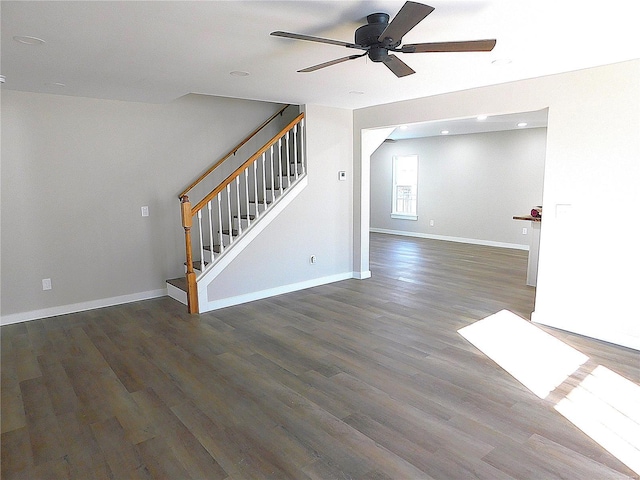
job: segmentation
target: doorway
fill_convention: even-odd
[[[366,227],[362,232],[362,256],[366,258],[368,268],[369,232],[384,233],[530,251],[533,230],[528,222],[513,221],[514,216],[528,214],[532,208],[542,204],[544,164],[546,153],[546,130],[548,109],[536,111],[425,122],[362,131],[362,147],[363,179],[368,177],[368,182],[362,182],[363,224],[366,209]],[[391,162],[393,155],[419,154],[420,160],[420,183],[418,189],[418,211],[416,220],[391,218],[392,199]]]

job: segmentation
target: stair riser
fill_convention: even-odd
[[[254,215],[255,216],[262,213],[269,207],[271,200],[268,200],[266,206],[261,200],[257,203],[253,202],[250,202],[249,205],[248,210],[250,215]]]
[[[240,230],[240,226],[243,230],[247,228],[256,221],[257,221],[257,217],[250,220],[246,218],[239,218],[237,217],[233,219],[233,228],[239,230]]]
[[[261,191],[258,192],[259,203],[262,204],[263,200],[263,198],[266,198],[267,203],[268,202],[273,202],[275,199],[271,190],[269,190],[271,187],[270,183],[267,187],[266,193],[266,197],[264,197],[263,196],[263,192]],[[279,196],[279,192],[278,190],[278,194]]]
[[[168,283],[167,284],[167,290],[168,296],[176,300],[185,305],[187,305],[188,301],[186,292]]]
[[[292,176],[295,176],[296,172],[296,163],[290,163],[289,169],[288,173]],[[283,162],[282,169],[282,176],[285,177],[287,176],[286,166]],[[297,171],[298,175],[301,175],[303,171],[302,167],[298,162],[297,167]],[[266,178],[268,184],[271,180],[270,173],[267,173]],[[274,172],[274,177],[276,181],[279,176],[277,171]],[[277,170],[277,165],[275,167]],[[261,177],[259,181],[261,182]]]

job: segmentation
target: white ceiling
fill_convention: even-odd
[[[533,128],[542,128],[547,126],[548,109],[542,110],[499,115],[485,115],[486,119],[477,117],[442,120],[409,124],[399,126],[387,137],[391,140],[398,140],[436,136],[470,134]]]
[[[0,73],[6,77],[5,89],[142,102],[167,102],[189,93],[197,93],[296,104],[310,103],[352,109],[640,58],[640,41],[636,1],[614,0],[599,2],[588,0],[425,0],[436,10],[405,36],[404,43],[497,38],[497,47],[489,53],[436,53],[398,54],[418,73],[398,79],[384,65],[372,63],[365,57],[311,73],[295,73],[298,69],[358,52],[337,46],[270,37],[270,31],[283,30],[351,42],[355,28],[366,22],[365,15],[382,10],[393,17],[405,2],[392,0],[340,1],[209,1],[187,2],[159,1],[74,1],[1,1],[2,28]],[[34,36],[47,42],[36,47],[15,42],[13,36]],[[233,71],[249,72],[248,76],[240,77],[229,75]],[[492,62],[508,59],[511,63]]]

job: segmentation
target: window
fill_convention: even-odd
[[[417,220],[417,198],[418,176],[418,155],[408,155],[406,156],[393,156],[393,201],[391,217],[393,218]]]

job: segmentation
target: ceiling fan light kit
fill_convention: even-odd
[[[297,71],[305,73],[359,58],[367,55],[372,62],[382,63],[398,77],[403,77],[416,72],[393,53],[467,52],[491,51],[497,43],[495,39],[465,41],[424,43],[401,45],[403,36],[412,29],[434,10],[434,7],[415,2],[407,1],[390,23],[390,16],[385,13],[373,13],[367,16],[367,24],[356,29],[354,43],[280,31],[271,32],[272,36],[329,44],[354,49],[363,50],[364,53],[351,55],[302,69]]]

